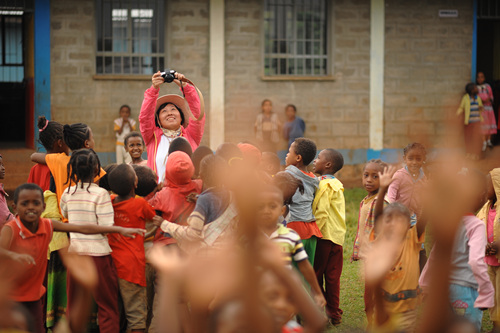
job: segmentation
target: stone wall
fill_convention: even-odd
[[[384,148],[401,148],[411,141],[423,141],[430,145],[438,144],[444,133],[445,125],[456,110],[464,91],[465,84],[470,81],[472,40],[472,1],[464,0],[412,1],[386,0],[385,71],[385,117]],[[439,9],[458,9],[459,18],[439,18],[438,13]]]
[[[129,104],[132,109],[132,117],[137,120],[144,92],[151,84],[150,77],[132,80],[128,79],[106,80],[95,79],[95,52],[96,48],[95,15],[95,1],[91,0],[68,1],[62,0],[51,0],[51,98],[53,119],[63,123],[85,122],[93,129],[96,142],[96,150],[101,152],[114,151],[113,119],[118,118],[118,109],[123,104]],[[168,36],[167,51],[168,66],[184,73],[200,87],[207,97],[209,96],[208,77],[208,2],[203,0],[184,1],[168,1],[168,10],[172,18],[166,27]],[[177,86],[173,85],[161,87],[161,93],[179,93]],[[208,142],[208,130],[202,141]]]
[[[255,119],[260,110],[261,101],[267,98],[273,100],[273,109],[284,121],[284,106],[290,103],[297,106],[299,116],[303,117],[307,125],[306,136],[315,140],[319,147],[348,148],[368,147],[369,93],[369,23],[369,0],[359,1],[339,0],[333,1],[332,15],[334,54],[332,54],[334,81],[267,81],[261,79],[262,69],[262,0],[226,0],[226,139],[230,141],[250,140],[254,138],[254,125]],[[287,145],[283,140],[282,149]]]

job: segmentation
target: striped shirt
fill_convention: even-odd
[[[272,233],[270,237],[270,240],[277,244],[282,252],[285,256],[284,261],[285,259],[286,264],[291,266],[292,261],[299,262],[308,259],[308,256],[304,249],[303,244],[299,235],[295,231],[280,224],[277,229],[277,230]]]
[[[114,213],[109,194],[106,190],[93,183],[87,188],[88,184],[84,184],[83,189],[81,187],[81,182],[76,186],[70,186],[69,191],[65,190],[61,198],[60,206],[63,216],[68,219],[68,223],[83,225],[88,224],[96,224],[104,226],[112,226],[114,223]],[[102,234],[88,235],[71,232],[70,237],[71,243],[68,251],[91,256],[101,256],[108,255],[112,252],[106,236]]]
[[[480,108],[478,102],[477,97],[475,98],[471,98],[470,107],[470,112],[469,123],[481,122],[480,112]]]

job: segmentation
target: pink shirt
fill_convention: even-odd
[[[419,179],[415,180],[405,168],[401,168],[394,174],[392,183],[389,187],[387,196],[387,200],[391,203],[396,202],[400,203],[406,206],[412,213],[419,214],[420,212],[420,198],[419,194],[420,186],[420,181],[427,179],[421,170],[420,174]]]
[[[0,230],[3,226],[3,225],[14,218],[13,214],[10,211],[7,205],[6,198],[8,196],[4,189],[4,185],[0,183]]]
[[[489,211],[487,219],[487,239],[489,243],[493,242],[494,240],[494,223],[496,215],[496,210],[492,206]],[[496,255],[485,256],[485,261],[488,265],[493,266],[500,266],[500,263],[497,258]]]

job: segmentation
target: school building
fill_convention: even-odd
[[[104,164],[114,159],[113,120],[122,104],[130,104],[133,118],[137,119],[144,92],[150,85],[152,72],[168,68],[175,69],[194,81],[205,96],[208,116],[203,143],[213,148],[225,141],[237,142],[254,138],[253,125],[263,99],[270,98],[276,111],[284,118],[284,105],[294,103],[307,125],[306,136],[315,140],[319,148],[331,147],[344,150],[347,164],[358,164],[378,155],[394,161],[396,151],[412,140],[425,140],[432,145],[444,132],[448,115],[456,110],[466,83],[474,79],[476,71],[483,71],[490,83],[500,78],[500,3],[494,0],[114,0],[0,0],[0,106],[3,118],[0,124],[1,147],[35,147],[37,135],[36,120],[40,114],[63,123],[85,122],[92,127],[97,147]],[[174,84],[164,84],[160,94],[179,93]]]

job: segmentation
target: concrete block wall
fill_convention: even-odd
[[[135,79],[98,80],[94,78],[95,72],[96,31],[95,26],[95,0],[68,1],[62,0],[51,0],[51,7],[51,87],[52,119],[64,123],[84,122],[92,128],[96,143],[96,152],[114,152],[115,137],[113,130],[113,120],[118,117],[119,107],[123,104],[129,104],[132,109],[132,117],[137,120],[144,92],[151,84],[150,77]],[[195,82],[208,98],[208,2],[192,0],[188,1],[168,1],[169,20],[165,28],[169,36],[166,48],[167,66],[182,72]],[[162,86],[160,94],[181,93],[175,84]],[[202,141],[208,142],[208,132]]]
[[[330,147],[342,149],[368,148],[369,92],[369,54],[370,50],[369,35],[370,22],[369,1],[355,1],[341,0],[331,1],[334,33],[332,37],[334,52],[331,56],[335,81],[299,81],[295,80],[275,81],[262,80],[261,76],[263,67],[262,52],[262,19],[263,2],[259,0],[226,0],[226,140],[236,142],[243,140],[253,140],[255,119],[260,110],[261,101],[266,98],[273,100],[273,109],[284,120],[284,107],[290,103],[297,106],[299,116],[303,117],[306,123],[306,136],[315,140],[320,148]],[[286,143],[282,140],[281,148],[286,149]]]
[[[470,81],[472,40],[472,24],[473,14],[472,1],[461,0],[415,1],[386,0],[385,71],[385,115],[384,148],[401,148],[411,141],[423,141],[429,145],[437,145],[443,139],[445,124],[454,118],[454,113],[458,107],[466,83]],[[459,18],[439,18],[438,11],[441,9],[458,9]]]

